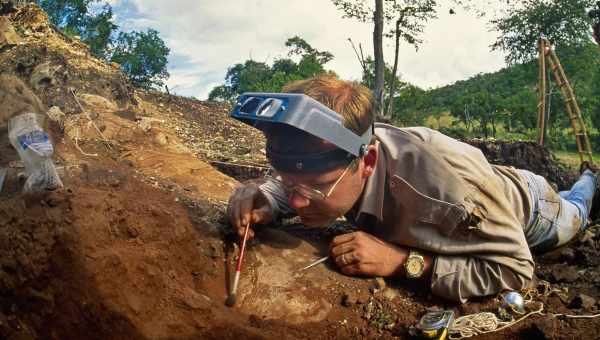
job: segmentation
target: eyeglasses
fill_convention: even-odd
[[[266,177],[278,184],[280,184],[287,196],[294,192],[311,201],[323,201],[330,197],[336,187],[341,181],[352,166],[356,160],[353,160],[345,169],[338,179],[333,184],[327,191],[322,188],[316,188],[300,183],[286,183],[281,176],[276,170],[272,169],[267,173]]]

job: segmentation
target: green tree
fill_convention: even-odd
[[[295,37],[290,38],[285,42],[285,46],[291,48],[288,54],[290,56],[298,55],[302,58],[309,58],[313,60],[319,65],[323,65],[327,63],[333,59],[333,55],[329,52],[325,51],[319,51],[315,49],[309,44],[305,40],[298,36],[293,36]]]
[[[112,8],[108,2],[100,0],[37,0],[37,2],[47,13],[51,22],[68,34],[79,36],[84,43],[88,45],[93,54],[105,60],[119,63],[124,71],[135,85],[146,88],[162,85],[168,77],[167,66],[169,51],[164,42],[159,36],[157,31],[151,29],[145,32],[138,32],[118,33],[118,27],[114,22],[114,17]]]
[[[112,7],[108,3],[97,0],[39,0],[38,3],[47,13],[51,22],[68,34],[80,36],[81,40],[90,47],[93,54],[102,58],[107,59],[113,34],[117,31],[118,27],[114,22]],[[92,5],[103,4],[99,9],[91,10]]]
[[[391,75],[394,80],[389,82],[389,94],[388,107],[386,111],[386,115],[392,115],[394,106],[394,100],[396,85],[396,77],[398,68],[399,48],[401,39],[411,44],[417,49],[422,40],[418,37],[423,31],[425,23],[429,20],[435,18],[435,1],[431,0],[423,0],[419,1],[411,0],[394,1],[391,9],[388,13],[388,20],[395,20],[395,27],[385,36],[395,38],[395,45],[394,64]]]
[[[421,109],[423,106],[422,101],[425,97],[426,91],[412,84],[406,84],[399,88],[398,95],[392,99],[396,102],[395,107],[397,108],[395,112],[393,112],[392,118],[395,123],[404,126],[409,126],[422,125],[425,117]]]
[[[49,18],[52,23],[63,29],[71,30],[78,32],[79,28],[85,25],[89,14],[88,10],[90,5],[98,0],[38,0],[38,5],[47,13]]]
[[[384,71],[384,79],[385,83],[389,86],[394,88],[393,96],[391,91],[384,95],[384,104],[387,104],[387,107],[393,109],[394,105],[389,102],[396,96],[397,90],[401,91],[403,87],[408,84],[404,82],[395,74],[393,69],[390,65],[386,64]],[[376,68],[374,59],[369,56],[363,61],[364,67],[362,78],[362,83],[371,89],[375,81],[375,68]],[[385,118],[393,119],[396,115],[397,116],[395,112],[391,111]]]
[[[139,32],[135,31],[126,33],[122,32],[119,35],[114,44],[111,61],[118,63],[136,86],[147,88],[162,86],[169,75],[166,69],[168,62],[169,49],[159,35],[158,31],[149,28],[146,32]]]
[[[317,50],[300,37],[296,36],[287,40],[285,45],[290,48],[288,55],[290,57],[298,57],[301,59],[297,62],[290,58],[283,58],[275,60],[272,67],[265,63],[252,60],[248,60],[243,63],[236,64],[228,69],[225,78],[225,84],[213,88],[209,94],[209,100],[226,101],[232,101],[244,92],[280,92],[285,84],[295,80],[305,79],[320,74],[328,72],[324,69],[324,64],[332,60],[333,56],[330,52]]]
[[[491,20],[492,27],[500,33],[497,39],[491,47],[496,50],[506,51],[506,62],[510,64],[526,62],[535,58],[538,52],[538,43],[540,36],[544,36],[555,45],[563,47],[578,45],[591,41],[590,27],[592,22],[588,15],[586,10],[594,5],[595,0],[523,0],[519,2],[513,2],[502,15]]]
[[[82,41],[88,45],[93,54],[103,59],[107,59],[110,55],[110,48],[112,41],[112,37],[114,33],[118,29],[117,25],[113,23],[113,12],[111,7],[107,4],[106,4],[98,15],[88,17],[87,21],[81,32]]]

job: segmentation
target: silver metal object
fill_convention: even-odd
[[[329,257],[330,256],[326,256],[319,259],[312,263],[301,269],[298,271],[303,271],[313,267],[317,265],[326,261]]]
[[[525,314],[525,306],[524,308],[525,303],[522,295],[517,292],[512,291],[506,293],[502,295],[503,303],[503,307],[507,309],[511,310],[519,314]]]
[[[451,310],[443,310],[441,311],[437,311],[429,312],[423,315],[416,327],[420,331],[420,335],[424,338],[435,339],[445,339],[447,335],[448,329],[454,322],[454,312]]]

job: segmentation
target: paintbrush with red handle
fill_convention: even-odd
[[[245,252],[245,249],[249,232],[250,227],[250,223],[248,223],[245,228],[244,234],[237,263],[236,270],[233,283],[232,288],[229,295],[226,300],[225,304],[229,307],[235,306],[236,300],[236,294],[239,282],[242,264]]]

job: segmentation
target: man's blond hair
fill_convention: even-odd
[[[322,75],[307,79],[292,82],[283,87],[283,92],[292,93],[301,93],[307,95],[320,102],[341,115],[343,119],[344,126],[358,135],[362,135],[372,126],[374,118],[373,111],[373,98],[370,90],[358,82],[342,80],[333,75]]]

